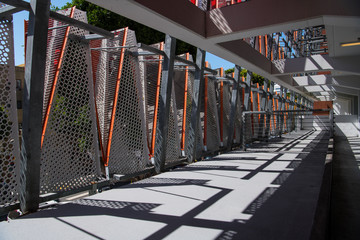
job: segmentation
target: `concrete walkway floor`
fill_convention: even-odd
[[[360,239],[360,138],[347,138],[344,136],[335,136],[335,145],[333,165],[332,193],[331,196],[331,240],[356,240]]]
[[[263,143],[255,144],[245,152],[241,151],[234,151],[154,176],[135,183],[112,189],[89,197],[58,205],[10,221],[0,222],[0,239],[173,239],[289,239],[293,240],[310,238],[321,185],[329,137],[327,132],[317,131],[302,131],[285,135],[280,139],[272,139],[265,146]]]

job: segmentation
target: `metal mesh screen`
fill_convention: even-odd
[[[19,151],[19,139],[17,122],[16,97],[15,93],[16,89],[15,75],[14,58],[14,46],[12,17],[0,18],[0,99],[0,208],[8,206],[16,202],[18,199],[19,169],[20,156]]]
[[[146,96],[145,96],[147,105],[146,112],[146,119],[147,125],[148,139],[150,139],[149,146],[154,140],[152,137],[156,129],[153,129],[154,125],[154,115],[156,110],[158,93],[160,89],[156,88],[161,85],[161,70],[159,73],[159,61],[162,62],[158,55],[152,55],[150,56],[144,56],[141,61],[142,61],[142,68],[144,72],[143,76],[145,77],[144,82],[146,85]],[[181,128],[179,127],[182,120],[178,122],[178,120],[182,115],[180,111],[178,115],[177,106],[175,91],[175,85],[173,82],[173,85],[170,102],[170,109],[168,123],[168,136],[166,156],[166,163],[177,161],[181,155],[180,140],[180,135],[179,133]],[[151,46],[160,49],[160,44],[155,44]],[[158,154],[160,153],[155,151],[154,150],[154,154]],[[160,83],[157,82],[160,77]],[[162,149],[157,148],[160,152]],[[157,145],[157,140],[154,144]],[[162,136],[156,136],[157,138]],[[179,94],[181,95],[179,90]]]
[[[144,87],[145,106],[146,118],[147,140],[150,152],[152,151],[153,139],[153,134],[155,134],[154,130],[154,124],[155,110],[157,102],[158,81],[159,77],[161,82],[161,67],[162,61],[158,55],[150,55],[148,56],[141,56],[139,60],[140,71],[141,75],[141,81]],[[160,49],[160,44],[156,44],[151,46]],[[139,49],[140,53],[143,49]],[[160,71],[158,70],[160,66]]]
[[[208,105],[207,114],[207,130],[206,128],[207,134],[206,140],[207,144],[207,149],[210,151],[216,151],[219,149],[220,145],[220,130],[219,125],[218,110],[216,100],[215,84],[216,84],[215,80],[209,77],[208,80],[208,89],[207,97],[208,95],[208,100],[207,107]]]
[[[70,27],[69,35],[67,39],[63,54],[62,62],[57,80],[55,86],[50,74],[46,73],[45,84],[52,85],[53,97],[51,102],[43,102],[50,107],[42,148],[41,164],[40,191],[42,194],[50,192],[66,191],[88,185],[95,181],[99,173],[99,158],[94,103],[93,83],[90,68],[90,51],[88,43],[78,37],[88,33],[84,30],[74,27]],[[79,10],[75,10],[74,15],[75,20],[86,21],[86,13]],[[50,41],[48,47],[50,49],[57,46]],[[53,53],[57,51],[47,51]]]
[[[175,96],[175,91],[174,84],[173,84],[171,97],[170,104],[169,120],[168,125],[168,133],[166,153],[166,163],[177,161],[178,161],[180,156],[181,156],[180,143],[180,139],[178,127],[177,110],[177,108]]]
[[[241,124],[242,108],[241,98],[241,94],[238,94],[237,101],[237,105],[235,119],[234,134],[235,134],[234,138],[234,142],[236,143],[240,143],[241,128]],[[240,90],[241,92],[241,89]]]
[[[223,132],[223,143],[226,144],[229,136],[228,137],[228,132],[230,121],[231,102],[231,87],[229,83],[225,82],[224,81],[223,90]]]
[[[143,171],[149,167],[148,150],[147,145],[146,132],[145,111],[144,107],[143,86],[140,81],[140,72],[138,58],[131,53],[137,52],[135,33],[130,30],[121,29],[115,32],[116,37],[111,40],[102,40],[101,46],[97,41],[91,44],[98,47],[92,49],[93,66],[97,60],[95,85],[96,87],[96,99],[98,116],[102,139],[102,143],[105,152],[106,146],[111,145],[107,152],[109,158],[108,166],[110,174],[116,173],[125,175]],[[109,139],[110,125],[112,117],[114,121],[113,130],[111,139]],[[115,94],[117,94],[117,99],[115,115],[111,116],[114,105]],[[116,84],[120,73],[121,75],[118,92],[116,92]],[[125,48],[123,62],[121,62],[121,49]],[[127,35],[124,43],[123,43],[125,31],[127,31]]]

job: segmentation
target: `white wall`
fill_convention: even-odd
[[[344,135],[348,137],[355,137],[359,136],[359,124],[357,115],[335,115],[335,135],[340,136]]]
[[[350,115],[351,113],[351,101],[350,99],[338,98],[334,100],[333,108],[336,115]]]

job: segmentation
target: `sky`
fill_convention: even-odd
[[[28,12],[26,11],[22,11],[13,15],[14,25],[14,31],[15,53],[15,65],[19,65],[24,63],[24,20],[28,20]],[[223,67],[225,70],[234,67],[234,64],[207,52],[206,55],[206,59],[210,64],[211,68],[215,69],[218,68]],[[63,6],[68,2],[70,1],[66,0],[51,0],[51,4],[56,7],[61,7]]]

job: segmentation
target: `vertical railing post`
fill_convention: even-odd
[[[205,58],[206,52],[198,47],[196,57],[196,66],[194,79],[193,92],[192,100],[191,117],[191,123],[189,131],[189,145],[188,143],[189,151],[188,149],[189,155],[188,162],[192,162],[196,157],[197,142],[196,140],[199,133],[200,135],[199,123],[201,104],[202,95],[204,91],[204,76]]]
[[[232,91],[231,100],[231,107],[229,123],[228,135],[227,144],[227,150],[231,150],[231,147],[233,142],[233,138],[235,126],[235,119],[240,117],[242,116],[236,116],[238,106],[237,105],[238,101],[240,76],[241,69],[240,66],[235,65],[234,80]]]
[[[283,96],[284,92],[284,88],[282,87],[280,87],[279,104],[279,109],[280,111],[284,111],[284,100]],[[279,137],[281,137],[283,129],[284,123],[284,112],[280,112],[279,117]]]
[[[268,139],[270,136],[271,124],[271,120],[272,112],[271,114],[273,107],[273,99],[274,83],[272,82],[271,81],[270,85],[268,93],[267,91],[268,97],[267,99],[268,103],[265,110],[267,112],[266,117],[266,126],[265,135]]]
[[[47,43],[48,25],[50,6],[50,0],[30,0],[31,10],[29,13],[29,19],[26,55],[25,82],[23,101],[23,123],[21,157],[21,179],[20,204],[23,212],[32,212],[37,210],[39,205],[40,183],[41,142],[42,128],[43,97]]]
[[[240,141],[242,145],[242,147],[245,151],[245,142],[246,138],[245,133],[246,135],[245,126],[246,121],[245,120],[246,116],[244,113],[245,112],[250,110],[250,106],[249,106],[251,90],[251,84],[252,72],[248,70],[245,82],[244,95],[243,97],[244,101],[243,103],[244,107],[242,117],[242,124],[240,136]]]
[[[164,55],[162,69],[162,78],[159,98],[158,123],[157,128],[154,158],[155,169],[157,173],[158,172],[163,171],[165,167],[165,162],[167,149],[168,127],[170,108],[170,104],[173,80],[172,82],[173,75],[175,54],[176,39],[166,34],[164,50]]]
[[[266,111],[266,108],[268,103],[267,92],[268,84],[268,80],[266,79],[264,79],[264,83],[263,87],[262,91],[263,90],[261,98],[259,99],[260,103],[260,107],[259,111]],[[266,133],[266,129],[264,133],[265,122],[266,114],[260,114],[259,130],[258,135],[260,138],[264,135],[262,134],[265,133],[265,138],[267,137]]]

